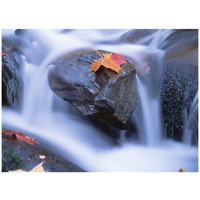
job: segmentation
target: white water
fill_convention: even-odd
[[[2,118],[3,126],[28,133],[33,136],[39,139],[46,147],[68,159],[88,171],[176,171],[183,167],[188,171],[198,171],[198,152],[197,147],[188,146],[184,144],[162,139],[162,132],[159,99],[159,91],[152,94],[153,86],[152,79],[137,78],[138,90],[140,101],[139,111],[141,116],[138,122],[140,127],[143,127],[139,131],[140,141],[129,141],[125,140],[121,141],[121,146],[114,146],[112,142],[100,131],[93,125],[77,116],[69,104],[63,101],[54,95],[48,86],[47,77],[48,65],[61,55],[82,49],[90,49],[91,46],[97,49],[101,49],[122,54],[128,57],[135,65],[139,74],[146,72],[152,64],[148,59],[154,57],[153,67],[156,67],[154,78],[158,77],[158,84],[160,84],[159,78],[161,74],[160,67],[164,52],[157,49],[158,44],[170,33],[170,30],[160,30],[154,34],[154,38],[149,46],[128,44],[106,44],[106,42],[117,40],[126,30],[74,30],[64,34],[59,33],[59,30],[54,31],[50,30],[29,30],[28,52],[24,48],[23,54],[24,60],[23,76],[25,85],[22,112],[15,112],[3,107]],[[14,37],[11,32],[8,34],[10,38]],[[5,30],[2,36],[8,35]]]
[[[160,123],[161,125],[160,116],[160,111],[159,98],[153,98],[149,95],[148,88],[144,83],[143,84],[137,76],[138,92],[138,93],[140,100],[140,112],[142,112],[141,116],[142,118],[140,124],[145,124],[145,126],[138,127],[140,128],[140,135],[145,134],[143,138],[144,142],[149,146],[155,146],[160,144],[161,140],[161,128]],[[153,115],[153,120],[152,117],[152,113]]]

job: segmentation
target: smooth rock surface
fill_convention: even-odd
[[[91,65],[95,59],[96,61],[101,57],[95,52],[85,52],[87,53],[76,54],[69,57],[62,58],[55,62],[50,66],[49,75],[49,84],[53,92],[66,101],[70,102],[75,108],[83,114],[89,117],[93,117],[104,121],[114,126],[122,129],[126,127],[128,121],[134,109],[136,103],[137,95],[137,89],[135,76],[136,72],[135,68],[128,63],[120,65],[123,70],[119,74],[109,69],[107,69],[101,66],[99,70],[95,74],[94,72],[90,73]]]
[[[198,48],[198,29],[176,29],[166,38],[164,42],[162,42],[159,46],[159,48],[165,51],[164,61],[165,60],[169,60],[179,58],[187,55]]]
[[[128,31],[125,33],[119,38],[120,42],[132,43],[134,44],[138,43],[146,45],[149,45],[153,38],[154,33],[158,30],[156,29],[135,29]]]

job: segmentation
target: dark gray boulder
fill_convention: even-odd
[[[102,120],[114,126],[122,129],[126,127],[128,121],[134,109],[136,103],[137,95],[136,79],[135,78],[136,72],[135,68],[128,63],[122,64],[121,67],[123,70],[119,74],[109,69],[107,69],[101,66],[99,70],[95,74],[94,72],[90,73],[91,65],[95,59],[96,61],[101,57],[95,52],[85,52],[80,54],[76,54],[69,57],[62,58],[52,64],[49,70],[49,84],[53,92],[66,101],[70,102],[76,109],[86,116],[91,117]]]
[[[18,53],[16,52],[9,52],[8,55],[6,55],[2,56],[2,105],[7,106],[13,108],[19,108],[22,95],[23,86],[23,82],[20,72],[19,74],[20,68],[20,59],[21,59]]]
[[[198,90],[198,29],[179,29],[173,31],[160,46],[159,48],[165,50],[164,65],[163,71],[164,75],[163,78],[163,82],[161,92],[161,101],[163,117],[164,127],[166,136],[172,138],[176,140],[182,140],[183,135],[184,123],[186,117],[187,119],[186,113],[190,113],[189,112],[191,108],[192,102]],[[193,131],[193,135],[198,136],[198,123],[196,123],[198,120],[198,115],[193,115],[193,123],[191,124]]]
[[[184,56],[166,61],[164,64],[164,74],[162,87],[161,94],[161,101],[163,117],[165,132],[167,136],[176,140],[181,140],[183,135],[184,121],[185,117],[185,111],[189,112],[192,102],[198,90],[198,48],[196,50]],[[197,135],[198,133],[198,124],[195,122],[199,120],[197,115],[193,117],[196,118],[192,121],[197,124],[194,129],[194,134]]]

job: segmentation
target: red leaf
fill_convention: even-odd
[[[113,61],[114,61],[119,65],[124,64],[122,63],[126,63],[126,58],[124,56],[114,53],[112,53],[111,57]]]
[[[20,132],[12,130],[4,130],[6,131],[2,131],[2,134],[10,136],[11,138],[26,142],[30,144],[30,145],[34,145],[35,143],[39,144],[37,140],[36,140],[31,136],[26,135]]]
[[[8,54],[4,52],[2,52],[2,56],[8,56]]]

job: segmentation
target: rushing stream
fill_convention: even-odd
[[[21,49],[23,61],[22,73],[24,81],[24,87],[22,109],[21,111],[16,111],[3,107],[2,114],[2,121],[3,127],[20,131],[26,133],[39,139],[43,145],[52,151],[61,155],[65,158],[73,162],[87,171],[138,171],[142,172],[147,171],[159,171],[163,172],[172,171],[177,172],[181,167],[189,171],[198,171],[198,147],[190,145],[191,141],[189,125],[193,114],[198,108],[198,93],[195,97],[185,123],[184,136],[184,142],[176,142],[169,139],[163,138],[163,132],[160,99],[160,92],[159,87],[162,83],[160,78],[162,73],[162,64],[165,51],[160,50],[158,47],[173,30],[157,30],[144,38],[135,44],[125,43],[121,43],[118,41],[121,35],[128,30],[70,30],[66,31],[58,30],[27,30],[27,34],[22,38]],[[48,66],[57,58],[65,54],[80,50],[87,50],[91,47],[97,49],[101,49],[121,54],[128,57],[136,67],[139,74],[142,74],[152,66],[154,72],[147,77],[137,75],[137,82],[139,98],[139,105],[136,111],[138,115],[139,139],[135,140],[130,140],[126,139],[120,141],[120,146],[113,145],[106,135],[104,134],[91,123],[86,120],[79,117],[71,106],[71,105],[59,98],[52,92],[48,84],[47,76],[48,72]],[[3,37],[15,40],[14,30],[3,30]],[[151,40],[148,46],[145,42]],[[147,58],[153,58],[150,62]]]

